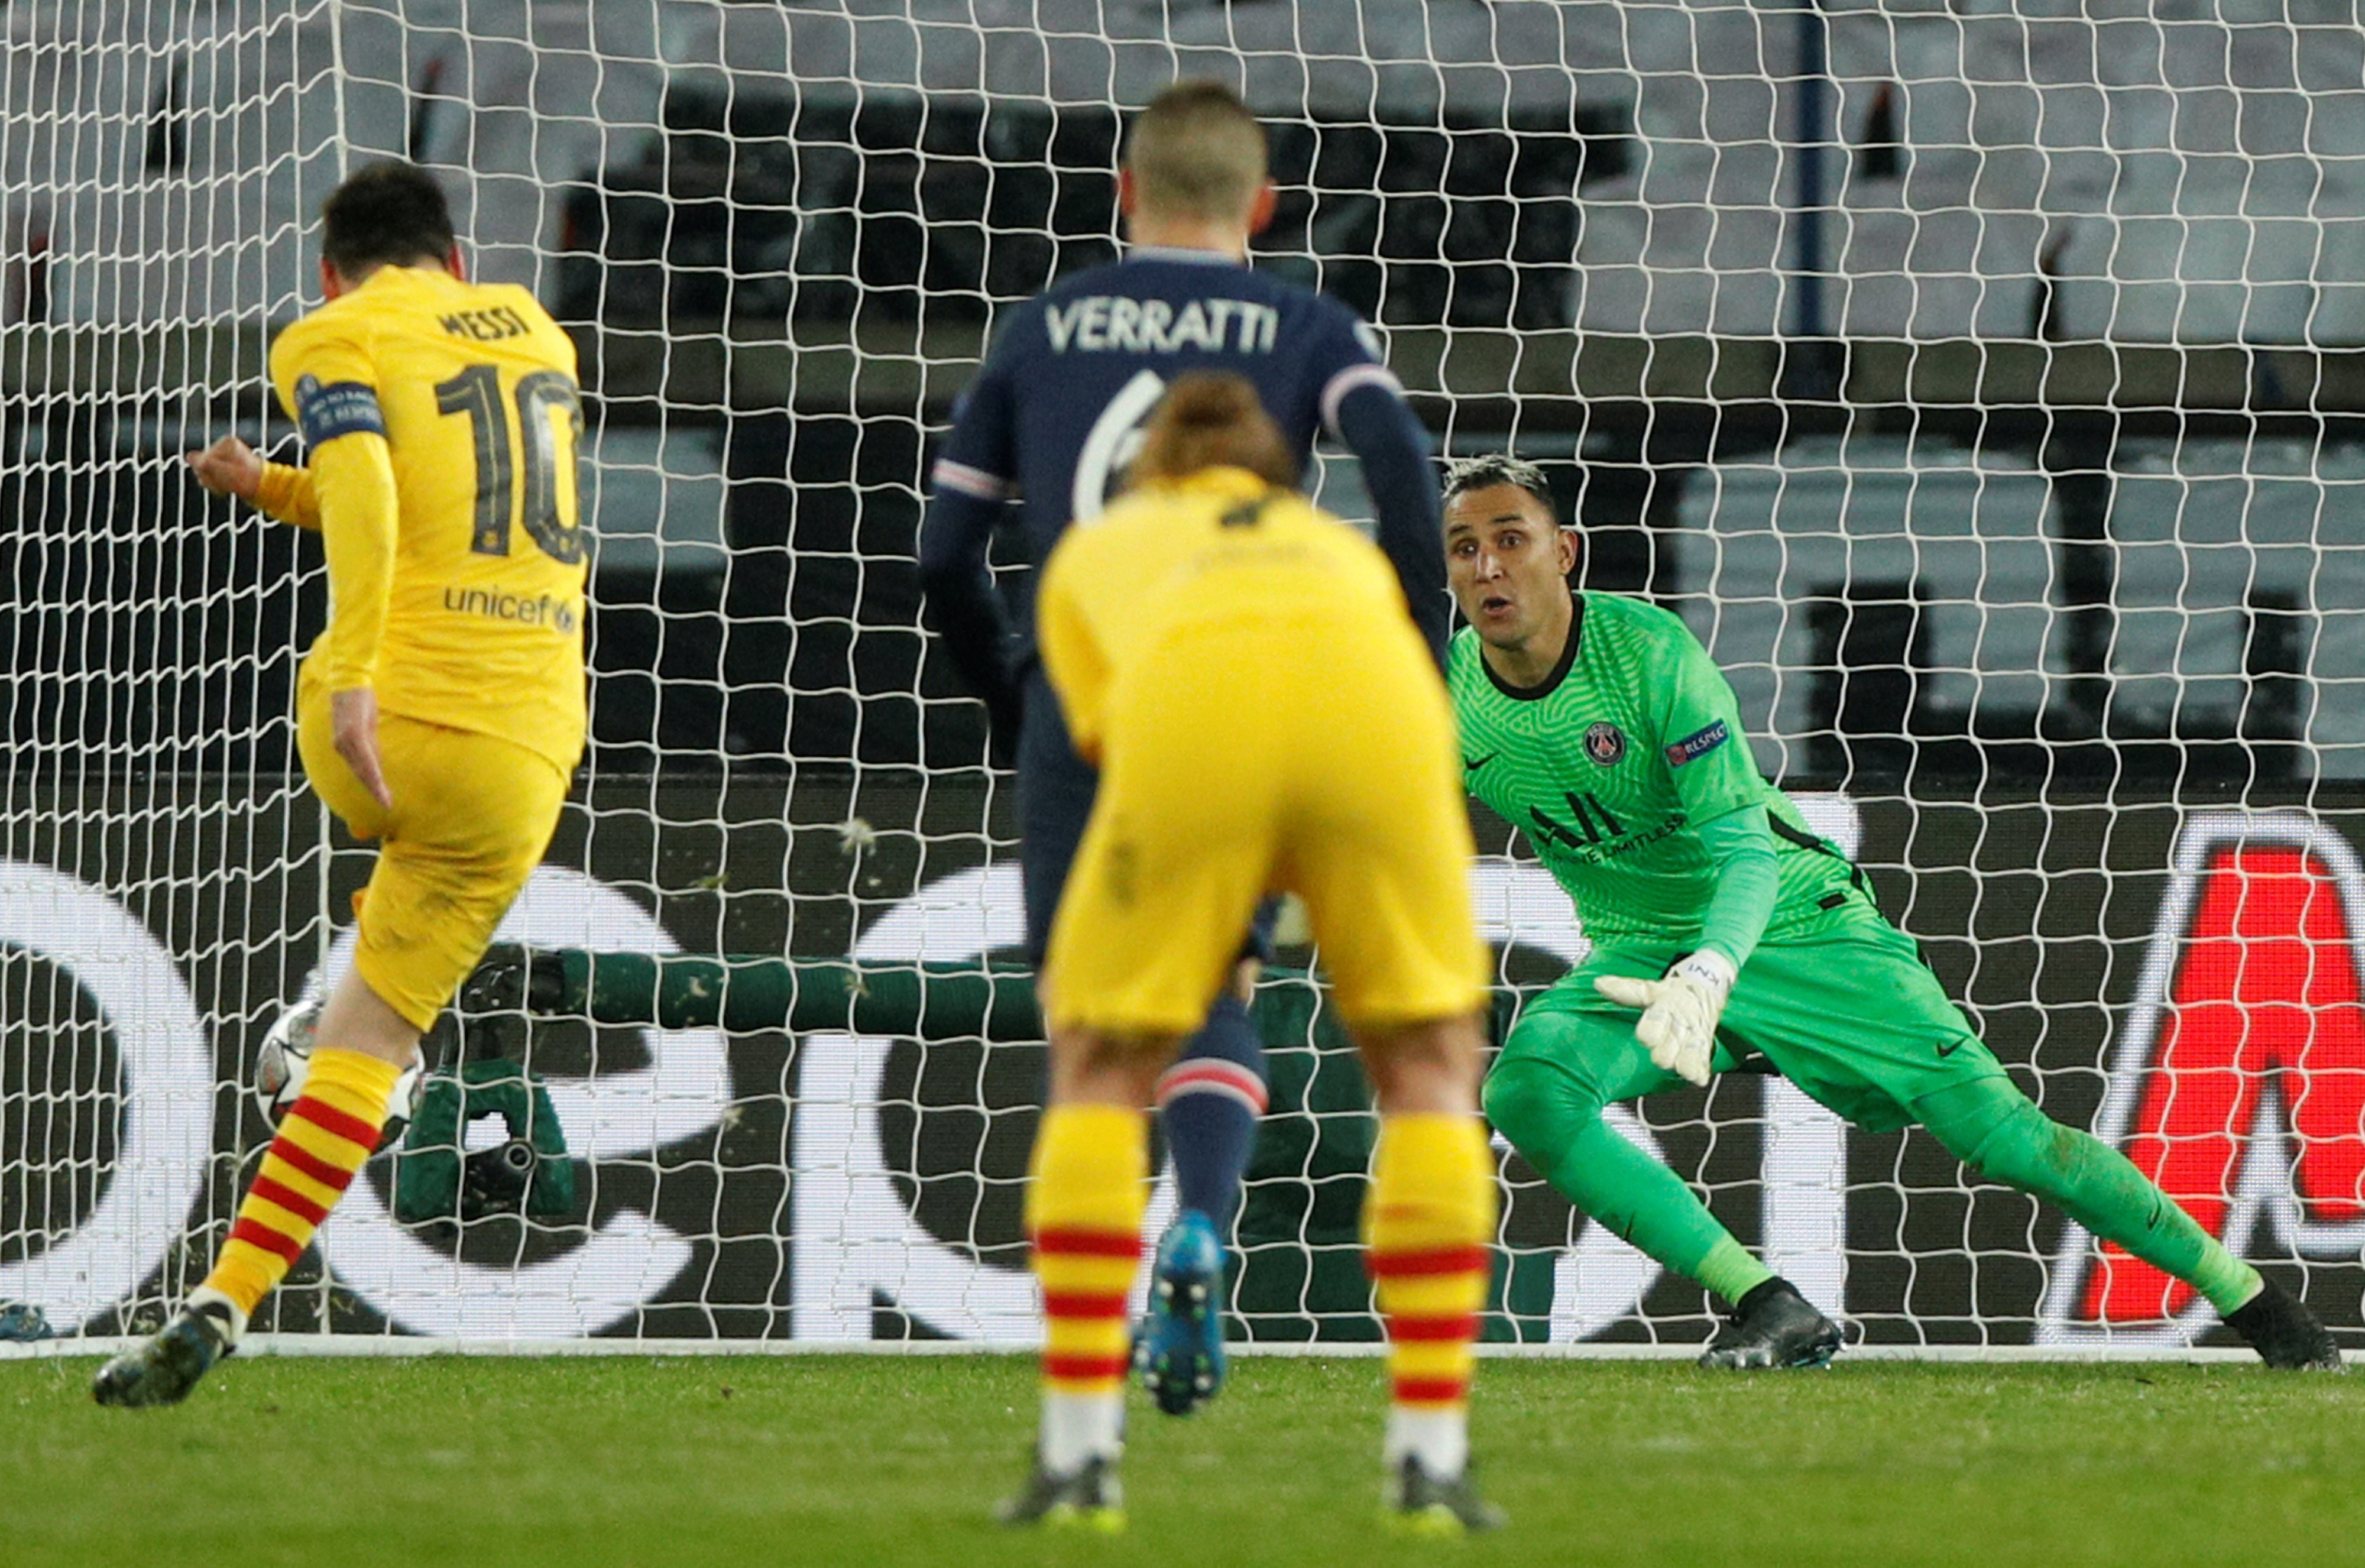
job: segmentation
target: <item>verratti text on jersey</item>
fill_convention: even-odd
[[[1053,353],[1070,351],[1174,353],[1195,348],[1208,352],[1268,353],[1274,347],[1281,312],[1271,307],[1236,298],[1210,297],[1184,302],[1179,308],[1165,299],[1093,295],[1046,308],[1043,321]]]

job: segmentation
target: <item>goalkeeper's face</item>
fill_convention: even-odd
[[[1569,577],[1577,561],[1575,532],[1561,527],[1546,502],[1517,485],[1500,484],[1463,491],[1448,501],[1444,521],[1450,585],[1462,613],[1484,642],[1496,647],[1521,651],[1542,641],[1553,643],[1554,653],[1571,617]]]

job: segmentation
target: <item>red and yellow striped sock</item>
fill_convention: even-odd
[[[1129,1349],[1127,1296],[1141,1259],[1140,1230],[1147,1204],[1147,1115],[1139,1111],[1096,1105],[1066,1105],[1048,1110],[1039,1129],[1027,1199],[1027,1226],[1045,1309],[1043,1461],[1055,1473],[1070,1473],[1092,1457],[1115,1457]]]
[[[391,1093],[402,1070],[391,1063],[356,1052],[324,1047],[314,1052],[301,1097],[287,1110],[242,1202],[227,1242],[201,1289],[226,1298],[239,1309],[241,1324],[297,1260],[364,1160],[375,1151]]]
[[[1471,1114],[1421,1113],[1384,1116],[1364,1215],[1368,1262],[1389,1332],[1393,1399],[1385,1462],[1392,1467],[1407,1452],[1418,1454],[1433,1478],[1459,1476],[1466,1458],[1466,1411],[1479,1316],[1487,1285],[1496,1202],[1493,1166],[1481,1124]]]

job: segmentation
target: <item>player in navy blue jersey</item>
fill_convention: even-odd
[[[1067,277],[1011,314],[955,411],[953,430],[938,454],[918,551],[929,623],[991,716],[996,753],[1017,761],[1028,949],[1040,965],[1059,899],[1094,799],[1095,771],[1076,756],[1033,646],[1031,604],[998,592],[986,563],[994,528],[1014,515],[1036,570],[1071,523],[1088,523],[1118,488],[1147,418],[1172,379],[1189,370],[1231,371],[1250,378],[1302,467],[1319,432],[1339,439],[1359,457],[1376,513],[1376,541],[1395,566],[1415,619],[1440,659],[1449,621],[1431,445],[1363,321],[1338,301],[1250,269],[1247,245],[1273,210],[1263,129],[1234,93],[1212,83],[1177,83],[1135,118],[1118,186],[1132,247],[1119,262]],[[1182,1212],[1159,1245],[1151,1317],[1141,1338],[1141,1377],[1163,1409],[1184,1414],[1216,1391],[1225,1372],[1220,1327],[1222,1251],[1266,1090],[1261,1050],[1246,1007],[1268,931],[1262,925],[1245,944],[1237,991],[1220,999],[1158,1090]]]

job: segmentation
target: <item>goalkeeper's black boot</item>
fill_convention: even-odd
[[[2304,1304],[2271,1281],[2265,1282],[2261,1291],[2241,1307],[2225,1315],[2225,1321],[2253,1347],[2270,1368],[2341,1372],[2347,1370],[2337,1345],[2331,1333]]]
[[[180,1403],[218,1361],[234,1351],[240,1329],[233,1308],[226,1301],[211,1300],[184,1306],[163,1328],[142,1344],[108,1361],[99,1371],[93,1383],[93,1396],[102,1406],[136,1408]]]
[[[1048,1471],[1038,1455],[1034,1459],[1030,1476],[1023,1491],[1001,1504],[996,1516],[1003,1525],[1079,1529],[1110,1535],[1123,1530],[1126,1522],[1115,1460],[1096,1456],[1073,1473],[1063,1475]]]
[[[1455,1537],[1499,1529],[1507,1520],[1503,1512],[1479,1495],[1467,1468],[1452,1481],[1431,1478],[1416,1454],[1407,1454],[1385,1476],[1383,1492],[1383,1520],[1393,1532],[1427,1537]]]
[[[1778,1276],[1752,1288],[1736,1305],[1736,1312],[1721,1326],[1698,1363],[1705,1368],[1740,1370],[1821,1368],[1827,1366],[1843,1343],[1840,1328]]]

